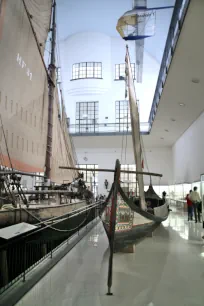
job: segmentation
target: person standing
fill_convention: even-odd
[[[197,187],[194,187],[192,192],[191,193],[189,197],[192,202],[193,206],[194,213],[195,219],[195,223],[197,223],[197,221],[201,222],[200,217],[200,212],[198,208],[199,204],[201,201],[201,199],[199,193],[197,191]]]
[[[166,192],[164,190],[162,193],[163,204],[165,204],[166,200]]]
[[[192,189],[191,191],[190,189],[189,194],[188,193],[186,197],[188,212],[188,221],[191,220],[193,220],[193,206],[192,202],[190,198],[190,196],[192,192]]]

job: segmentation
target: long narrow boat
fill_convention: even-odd
[[[111,225],[114,226],[114,219],[112,214],[114,210],[113,203],[117,204],[115,217],[115,249],[127,246],[128,244],[132,244],[145,237],[154,231],[159,224],[167,219],[169,212],[167,204],[162,201],[156,193],[152,193],[152,198],[149,192],[147,194],[148,203],[148,207],[147,212],[140,208],[139,203],[139,198],[128,198],[120,185],[119,181],[115,180],[113,184],[108,197],[106,201],[103,206],[101,218],[109,240],[112,233],[112,229]],[[116,162],[116,171],[120,174],[120,163],[118,159]],[[155,195],[157,196],[156,200],[158,206],[155,205]],[[117,196],[114,199],[114,191]],[[151,186],[149,187],[153,190]]]

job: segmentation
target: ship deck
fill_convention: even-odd
[[[22,300],[17,303],[16,306],[32,306],[36,305],[41,306],[54,306],[58,305],[65,306],[101,306],[118,305],[157,306],[171,305],[178,306],[182,305],[191,306],[204,304],[203,280],[204,246],[202,239],[202,224],[187,221],[187,215],[183,211],[174,209],[168,220],[163,223],[154,233],[152,238],[147,238],[137,245],[126,249],[121,252],[114,255],[113,284],[113,296],[107,296],[107,278],[109,251],[107,238],[101,223],[97,224],[71,251],[24,296]]]

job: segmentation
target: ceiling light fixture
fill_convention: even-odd
[[[185,106],[185,104],[183,103],[179,103],[180,106]]]
[[[192,80],[192,84],[193,83],[197,84],[201,82],[200,81],[198,78],[192,78],[191,82]]]

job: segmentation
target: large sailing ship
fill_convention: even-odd
[[[67,127],[66,115],[61,88],[58,88],[56,78],[56,61],[55,57],[56,41],[56,0],[0,0],[0,69],[1,73],[0,80],[0,111],[1,117],[0,140],[0,163],[1,167],[0,176],[1,183],[0,206],[0,227],[20,222],[35,222],[40,219],[44,220],[61,215],[85,205],[84,201],[72,204],[65,202],[61,206],[58,199],[62,196],[70,196],[69,190],[57,191],[50,190],[50,181],[60,185],[65,182],[70,183],[76,179],[78,174],[75,170],[66,171],[58,168],[60,164],[74,167],[76,162],[72,144]],[[26,193],[35,194],[33,203],[38,205],[30,206],[21,186],[19,174],[27,173],[39,173],[45,175],[47,188],[43,187],[42,190],[26,191]],[[47,69],[43,56],[49,35],[51,47],[50,63]],[[54,203],[46,205],[42,195],[49,194],[51,199],[55,196]],[[26,206],[17,207],[16,200],[17,193]]]

